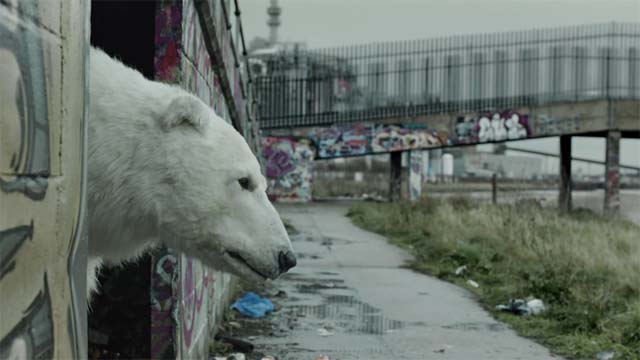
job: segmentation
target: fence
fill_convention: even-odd
[[[348,122],[455,112],[493,110],[558,103],[608,99],[640,99],[640,24],[633,23],[625,24],[611,23],[504,33],[470,35],[422,40],[372,44],[316,50],[306,50],[296,47],[276,52],[262,52],[251,57],[262,128],[274,128],[323,125]]]

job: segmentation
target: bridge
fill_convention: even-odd
[[[401,152],[410,151],[410,197],[420,197],[422,150],[556,136],[560,136],[560,206],[568,209],[571,205],[571,137],[576,135],[607,137],[605,208],[615,211],[619,205],[619,147],[620,137],[640,137],[640,24],[612,23],[503,33],[482,34],[310,50],[296,44],[282,44],[278,47],[255,51],[250,58],[257,96],[264,157],[273,199],[310,201],[311,171],[313,160],[390,153],[391,165],[391,199],[399,199]]]

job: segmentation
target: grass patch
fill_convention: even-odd
[[[508,323],[522,335],[536,339],[558,353],[580,359],[593,359],[598,352],[615,350],[617,359],[640,359],[640,228],[629,221],[599,216],[587,210],[579,210],[565,214],[551,208],[543,208],[534,202],[522,201],[509,205],[496,205],[472,202],[463,198],[452,198],[445,200],[430,199],[415,203],[364,203],[354,205],[348,213],[354,223],[364,228],[387,236],[391,242],[407,249],[415,256],[409,266],[413,269],[464,285],[468,278],[480,283],[480,289],[469,289],[477,294],[482,304],[499,319]],[[543,315],[535,317],[520,317],[494,311],[494,306],[511,298],[535,297],[542,299],[549,309]],[[469,270],[462,276],[455,276],[455,269],[465,264]]]

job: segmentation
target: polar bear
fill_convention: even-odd
[[[266,182],[257,160],[243,137],[197,97],[177,87],[146,79],[138,72],[113,59],[99,49],[92,48],[90,52],[90,89],[88,130],[88,229],[89,243],[88,296],[96,287],[95,273],[103,262],[117,264],[136,258],[150,248],[163,244],[200,260],[208,266],[254,280],[274,279],[296,265],[296,259],[284,225],[266,195]]]

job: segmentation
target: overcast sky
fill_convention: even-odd
[[[278,0],[282,10],[279,38],[283,41],[306,42],[309,48],[336,46],[387,41],[419,39],[453,35],[505,31],[607,22],[640,22],[640,0],[470,0]],[[243,23],[248,42],[255,36],[268,37],[266,9],[269,5],[269,0],[240,0]],[[589,139],[579,138],[574,140],[574,156],[604,160],[604,141],[600,139]],[[640,140],[622,140],[621,162],[640,167]],[[508,143],[515,146],[557,152],[557,138]],[[580,166],[585,171],[592,172],[601,170],[593,166]]]

